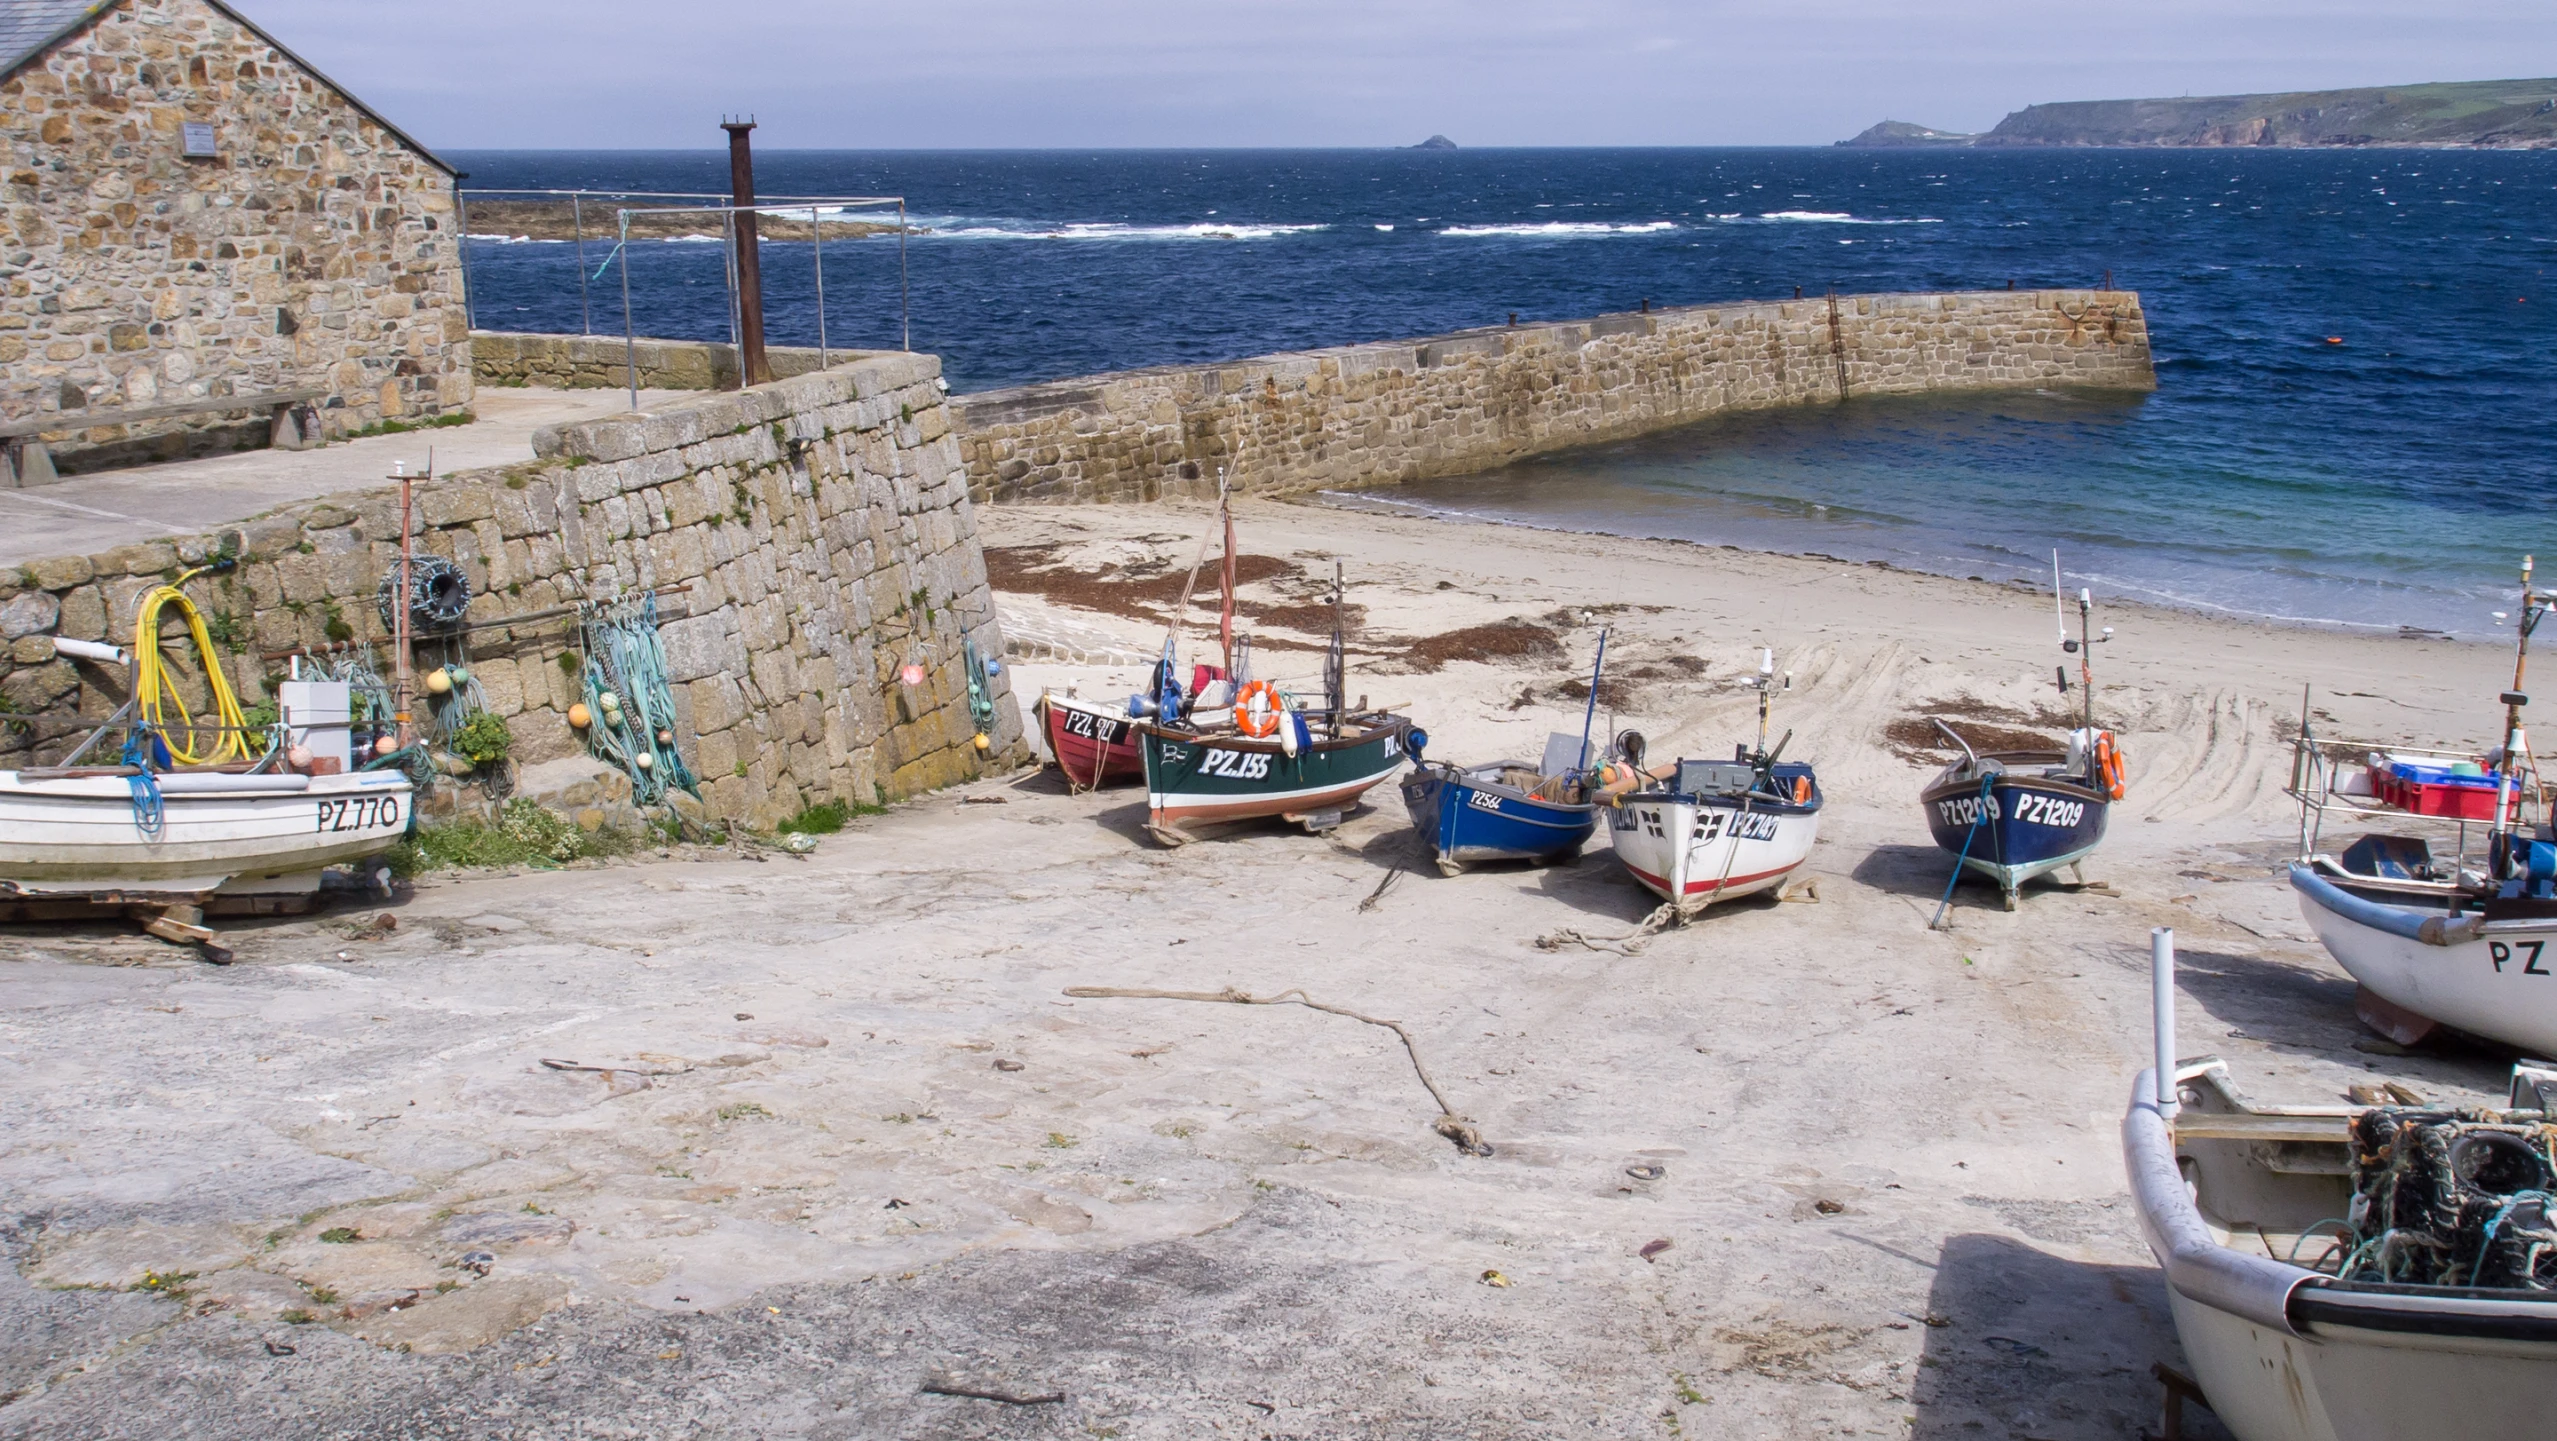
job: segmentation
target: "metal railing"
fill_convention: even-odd
[[[805,215],[810,221],[820,368],[830,363],[823,275],[824,212],[894,206],[896,213],[901,348],[911,352],[911,299],[907,239],[911,232],[903,196],[777,196],[746,207],[723,203],[659,206],[613,206],[616,246],[589,275],[582,207],[585,200],[686,200],[724,202],[728,197],[709,192],[657,192],[583,189],[479,188],[457,191],[457,221],[461,239],[467,323],[476,328],[476,315],[470,313],[468,197],[569,199],[579,287],[582,334],[593,335],[590,283],[619,261],[627,375],[633,409],[638,409],[636,347],[628,256],[632,216],[686,214],[719,215],[723,233],[724,265],[732,346],[739,346],[741,324],[736,216],[742,214]]]

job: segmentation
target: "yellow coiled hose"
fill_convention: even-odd
[[[139,603],[134,646],[137,710],[141,722],[157,732],[177,765],[216,765],[245,756],[246,720],[223,669],[202,616],[179,587],[204,571],[198,568],[144,594]],[[214,712],[206,728],[218,727],[214,743],[201,754],[190,748],[199,739],[196,725],[160,654],[161,610],[173,604],[183,618],[205,677]],[[176,725],[163,719],[174,711]]]

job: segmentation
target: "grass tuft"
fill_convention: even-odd
[[[834,799],[808,805],[795,815],[779,823],[776,828],[777,833],[818,835],[838,833],[851,818],[884,814],[884,807],[861,805]]]

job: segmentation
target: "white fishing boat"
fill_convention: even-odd
[[[2557,1097],[2557,1072],[2517,1066],[2508,1110],[2460,1110],[2416,1104],[2266,1107],[2249,1102],[2217,1058],[2174,1061],[2172,936],[2161,930],[2156,941],[2159,1063],[2140,1074],[2121,1130],[2131,1191],[2148,1244],[2163,1270],[2181,1346],[2207,1403],[2240,1441],[2393,1441],[2450,1434],[2482,1441],[2548,1437],[2557,1382],[2557,1231],[2551,1231],[2544,1190],[2557,1179],[2543,1151]]]
[[[344,686],[336,684],[332,719],[296,714],[288,694],[284,722],[264,734],[246,728],[225,684],[215,684],[214,723],[180,719],[165,735],[158,720],[159,683],[149,664],[138,668],[135,695],[57,765],[0,770],[0,920],[41,920],[119,909],[165,940],[201,946],[209,959],[228,959],[201,921],[207,907],[254,911],[289,909],[321,888],[326,870],[357,865],[390,849],[411,829],[414,783],[397,769],[353,770]],[[133,653],[102,643],[55,639],[57,653],[110,664],[133,665]],[[81,764],[87,752],[118,733],[125,739],[118,764]],[[171,762],[207,736],[219,738],[197,765]],[[306,695],[334,683],[293,682]],[[325,766],[313,759],[314,744],[331,754]]]
[[[1823,798],[1812,765],[1779,760],[1785,741],[1766,747],[1767,720],[1774,676],[1771,654],[1762,653],[1761,671],[1755,682],[1761,704],[1758,747],[1739,746],[1732,761],[1681,760],[1649,775],[1654,782],[1619,796],[1608,812],[1614,854],[1637,883],[1663,898],[1681,922],[1719,901],[1784,887],[1807,861],[1816,839]],[[1618,740],[1632,766],[1640,767],[1638,736]]]
[[[135,766],[0,770],[0,895],[36,900],[83,900],[106,904],[201,904],[217,897],[316,891],[324,870],[373,857],[397,843],[408,827],[414,792],[410,779],[394,770],[319,776],[187,770],[148,775]]]
[[[2431,896],[2372,889],[2372,882],[2387,880],[2334,866],[2295,864],[2290,873],[2303,917],[2336,960],[2368,994],[2359,1008],[2365,1021],[2403,1044],[2414,1044],[2438,1023],[2517,1047],[2536,1055],[2557,1056],[2557,897],[2550,896],[2551,871],[2557,871],[2557,848],[2536,841],[2528,845],[2524,877],[2478,893],[2456,890]]]
[[[2400,1044],[2415,1044],[2443,1024],[2540,1055],[2557,1056],[2557,840],[2547,825],[2546,790],[2521,726],[2527,643],[2549,600],[2533,590],[2528,558],[2524,559],[2514,687],[2502,695],[2504,745],[2481,756],[2321,743],[2313,735],[2305,709],[2289,790],[2302,803],[2301,857],[2289,873],[2303,918],[2360,989],[2356,1010],[2364,1022]],[[2386,824],[2333,855],[2321,849],[2324,827],[2336,816]],[[2440,855],[2418,826],[2433,828],[2450,848]]]

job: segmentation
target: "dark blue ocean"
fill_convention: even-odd
[[[2557,287],[2557,154],[2388,151],[1887,152],[1779,150],[762,153],[758,185],[765,195],[902,195],[917,236],[829,241],[824,254],[826,340],[844,346],[913,346],[941,354],[955,390],[1431,333],[1524,319],[1805,293],[2117,284],[2143,295],[2161,387],[2145,398],[2039,394],[1968,400],[1872,399],[1725,421],[1368,498],[1479,519],[1816,552],[1958,575],[2045,575],[2055,546],[2073,580],[2108,594],[2253,616],[2492,638],[2524,552],[2557,558]],[[621,332],[621,273],[609,240],[588,242],[586,313],[571,244],[488,239],[471,243],[476,323],[488,328]],[[723,191],[724,152],[464,153],[469,186]],[[726,338],[722,246],[668,240],[633,245],[625,261],[640,334]],[[765,245],[769,327],[777,344],[817,341],[812,246]]]

